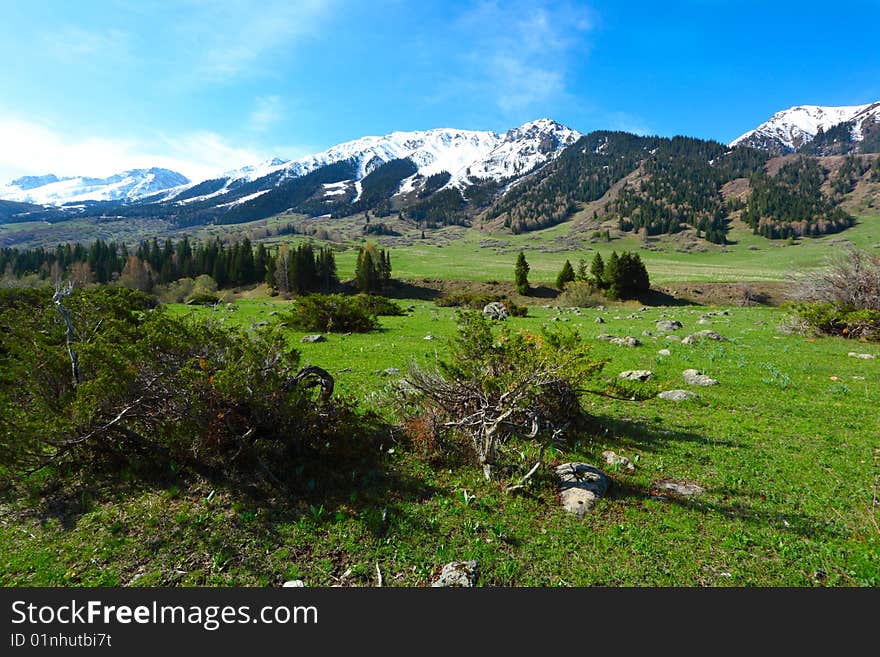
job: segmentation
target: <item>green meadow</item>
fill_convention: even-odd
[[[35,479],[27,503],[5,500],[0,531],[3,585],[275,585],[296,577],[310,586],[374,586],[379,568],[386,586],[425,586],[448,560],[478,559],[480,586],[873,586],[880,584],[880,509],[877,504],[880,469],[880,361],[849,357],[850,350],[880,355],[879,347],[835,338],[807,338],[778,331],[786,312],[776,308],[650,307],[622,304],[578,311],[531,305],[528,317],[509,320],[515,328],[536,333],[545,325],[573,326],[593,342],[595,356],[609,361],[582,400],[589,426],[576,440],[552,450],[550,464],[579,460],[597,464],[613,480],[609,492],[582,522],[561,511],[552,478],[545,471],[524,492],[508,493],[466,461],[425,459],[400,432],[390,430],[373,471],[352,473],[347,483],[322,489],[319,465],[305,464],[295,475],[303,486],[290,498],[253,499],[219,481],[202,478],[178,480],[171,474],[162,484],[85,482],[62,504]],[[326,343],[300,344],[305,332],[288,332],[306,363],[321,365],[336,377],[338,392],[395,423],[396,381],[412,362],[428,366],[443,358],[455,329],[455,310],[415,300],[406,316],[381,318],[381,330],[366,334],[328,334]],[[172,306],[172,312],[245,327],[283,319],[288,303],[274,298],[234,302],[233,309]],[[728,339],[684,345],[655,331],[660,317],[682,321],[678,337],[709,328]],[[633,385],[633,400],[602,395],[620,371],[651,369],[651,380]],[[696,388],[684,384],[682,370],[696,368],[720,382],[717,386]],[[690,388],[699,396],[683,403],[657,399],[657,391]],[[698,484],[703,493],[685,497],[660,487],[670,481]],[[642,345],[630,348],[595,339],[601,333],[636,336]],[[634,471],[604,463],[605,449],[633,460]],[[524,465],[535,455],[524,450]]]

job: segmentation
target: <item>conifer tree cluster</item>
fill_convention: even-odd
[[[650,284],[648,272],[640,257],[637,253],[625,252],[619,255],[614,250],[606,262],[600,254],[596,253],[588,269],[584,261],[580,261],[576,280],[586,281],[593,287],[602,291],[609,299],[630,299],[637,298],[650,290]]]
[[[391,270],[391,263],[390,254],[383,249],[379,249],[372,243],[368,243],[359,250],[355,272],[355,278],[358,289],[362,292],[369,293],[380,293],[390,280]]]
[[[42,249],[22,250],[5,248],[0,250],[0,272],[17,277],[29,274],[36,274],[45,278],[60,278],[73,273],[81,283],[107,283],[121,280],[133,283],[132,287],[149,292],[157,284],[163,285],[185,277],[211,276],[220,288],[254,284],[264,279],[270,256],[262,244],[255,251],[248,237],[227,246],[218,239],[193,246],[188,237],[175,242],[167,238],[161,245],[157,239],[141,242],[132,253],[125,243],[108,242],[98,239],[87,248],[80,243],[60,245],[53,250]]]
[[[265,276],[268,284],[279,292],[300,295],[315,292],[330,292],[339,283],[334,252],[328,247],[322,247],[316,250],[311,243],[303,243],[293,248],[283,245],[275,257],[270,259]]]
[[[821,187],[827,175],[815,159],[810,157],[801,157],[782,166],[774,176],[770,176],[762,170],[752,176],[750,182],[752,190],[741,218],[752,227],[754,233],[772,239],[786,239],[792,237],[815,236],[842,231],[854,224],[854,218],[833,203],[822,191]]]

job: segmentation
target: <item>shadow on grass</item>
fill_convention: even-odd
[[[283,459],[251,458],[237,462],[232,457],[225,465],[217,461],[209,464],[193,460],[182,465],[164,455],[146,454],[133,457],[124,463],[102,463],[80,464],[75,469],[46,471],[38,479],[6,490],[2,498],[13,510],[13,518],[35,518],[42,526],[55,521],[65,530],[73,530],[82,516],[107,503],[125,504],[127,500],[151,493],[164,493],[169,500],[180,498],[192,505],[214,497],[211,492],[223,495],[229,504],[258,514],[265,519],[264,531],[275,536],[274,523],[306,518],[312,526],[334,522],[336,510],[343,508],[352,513],[371,512],[402,503],[427,499],[437,492],[430,485],[391,466],[381,444],[372,442],[355,453],[341,456],[324,451],[314,451]],[[384,517],[376,527],[385,523]]]
[[[643,501],[652,500],[673,505],[706,515],[720,515],[732,520],[743,522],[761,529],[771,526],[783,533],[790,533],[807,538],[825,538],[838,537],[842,534],[832,526],[816,518],[790,510],[782,511],[759,508],[738,498],[755,496],[746,491],[710,488],[700,495],[688,496],[677,494],[671,491],[630,481],[621,481],[616,478],[608,494],[609,499],[625,501]]]
[[[740,442],[710,438],[700,434],[661,424],[634,420],[621,419],[613,416],[593,414],[586,416],[584,430],[593,436],[603,438],[610,435],[614,437],[614,442],[621,447],[637,451],[655,451],[667,443],[680,442],[697,443],[704,446],[743,447]]]

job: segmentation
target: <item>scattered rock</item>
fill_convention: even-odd
[[[617,339],[616,337],[610,334],[604,333],[602,333],[596,336],[596,340],[611,341],[609,340]]]
[[[400,373],[400,369],[391,367],[390,367],[383,370],[382,369],[382,374],[386,376],[392,376],[399,375]]]
[[[292,580],[284,582],[282,586],[284,588],[300,588],[305,586],[302,580],[296,579],[298,580]]]
[[[720,341],[725,341],[726,339],[724,336],[712,330],[703,330],[686,337],[682,341],[683,344],[693,344],[703,339],[706,339]]]
[[[648,330],[644,330],[641,334],[645,337],[652,337],[652,332]]]
[[[314,335],[308,335],[301,338],[300,343],[313,343],[326,342],[326,337],[320,334],[316,334]]]
[[[708,319],[704,318],[700,318],[697,322],[697,324],[702,325],[711,324],[712,322]]]
[[[626,336],[621,338],[616,338],[612,337],[610,340],[611,344],[620,345],[618,346],[636,347],[642,344],[634,337],[630,336]]]
[[[433,335],[432,334],[428,334],[422,339],[427,340],[433,340],[435,339]]]
[[[704,386],[710,386],[717,385],[718,381],[703,374],[698,370],[694,369],[688,369],[683,372],[684,379],[687,385]]]
[[[663,332],[668,332],[680,330],[683,326],[682,323],[676,320],[661,320],[656,323],[656,330]]]
[[[658,351],[658,355],[665,356],[669,356],[671,355],[671,351],[669,349],[665,348]]]
[[[614,452],[606,449],[602,454],[607,464],[612,465],[618,465],[631,471],[635,470],[635,465],[629,458],[618,455]]]
[[[643,382],[649,380],[652,376],[653,372],[646,370],[632,370],[619,373],[618,377],[625,380],[636,381],[641,381]]]
[[[664,339],[671,341],[678,342],[682,341],[680,337],[676,335],[668,335],[664,337],[666,338]]]
[[[264,327],[269,326],[270,323],[269,322],[264,320],[257,323],[256,326],[260,327]]]
[[[593,508],[597,500],[601,498],[607,491],[610,484],[608,477],[594,466],[579,462],[572,462],[557,466],[555,470],[556,475],[560,481],[560,493],[563,508],[568,512],[573,513],[580,519]]]
[[[692,496],[702,494],[706,490],[701,486],[694,482],[670,480],[660,480],[653,483],[656,488],[669,491],[682,496]]]
[[[431,587],[473,587],[476,581],[478,570],[478,561],[455,561],[446,564],[437,579],[432,583]]]
[[[849,352],[847,356],[851,357],[868,360],[869,359],[876,359],[877,355],[865,353]]]
[[[509,317],[509,313],[506,307],[500,302],[495,301],[488,304],[482,310],[483,314],[493,320],[504,321]]]
[[[277,316],[280,314],[276,311],[272,311],[268,313],[268,316],[272,317],[273,316]]]
[[[689,400],[694,398],[698,395],[691,391],[677,389],[677,390],[662,391],[658,394],[658,398],[677,402]]]
[[[601,317],[597,316],[594,320],[594,323],[603,323],[606,321]]]

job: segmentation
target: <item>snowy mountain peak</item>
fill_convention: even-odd
[[[81,176],[60,178],[52,174],[41,176],[27,176],[16,179],[6,186],[0,186],[0,199],[47,205],[59,205],[89,201],[137,200],[168,189],[184,185],[190,182],[185,176],[171,170],[159,168],[129,170],[103,178]]]
[[[776,154],[782,154],[797,150],[814,139],[819,132],[824,132],[843,123],[852,123],[851,132],[853,141],[862,141],[862,127],[865,122],[873,122],[880,119],[880,102],[863,105],[833,107],[810,105],[796,106],[776,113],[765,123],[735,139],[730,146],[743,145],[764,149]]]
[[[560,124],[552,119],[543,118],[525,123],[508,131],[498,145],[485,157],[470,164],[464,169],[454,173],[452,184],[460,185],[470,179],[505,179],[522,175],[556,157],[564,149],[577,141],[582,135],[578,132]]]

